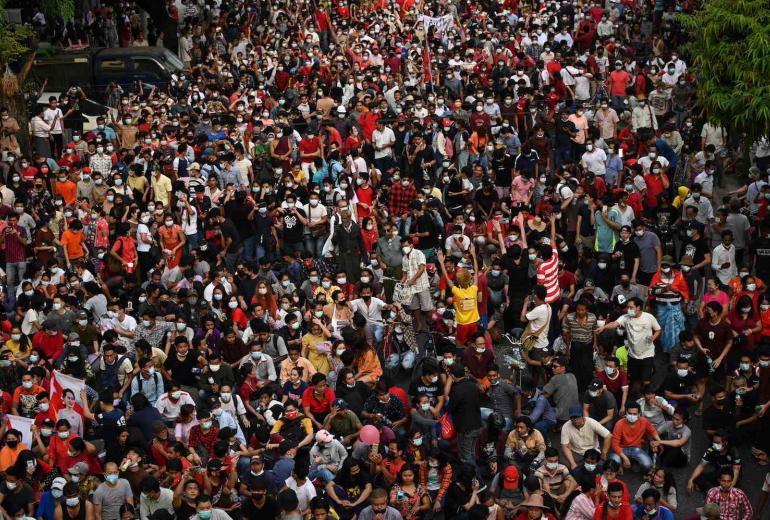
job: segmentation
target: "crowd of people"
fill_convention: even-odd
[[[761,475],[770,455],[770,440],[762,435],[770,402],[770,143],[763,139],[744,152],[733,135],[697,108],[697,79],[680,48],[687,38],[675,15],[698,8],[692,1],[398,2],[187,0],[167,7],[179,26],[177,54],[186,68],[166,85],[75,86],[30,113],[29,148],[9,107],[0,107],[0,260],[3,270],[0,364],[0,510],[5,520],[196,520],[283,519],[644,520],[761,518],[770,490],[770,476],[757,497],[742,491],[747,469]],[[65,49],[132,45],[158,30],[133,2],[79,5],[75,25],[48,19],[35,9],[29,22]],[[89,128],[77,105],[91,98],[106,99],[110,109]]]

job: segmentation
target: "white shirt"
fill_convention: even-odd
[[[382,310],[387,304],[379,298],[372,297],[368,305],[366,303],[362,298],[355,299],[351,303],[354,313],[359,312],[371,323],[382,324]]]
[[[190,404],[195,405],[194,401],[187,392],[181,391],[181,395],[179,399],[176,403],[172,402],[168,392],[159,398],[155,405],[156,408],[165,419],[169,420],[173,420],[177,418],[179,414],[181,406],[185,404]]]
[[[311,500],[316,497],[316,489],[307,477],[301,487],[291,475],[285,482],[286,486],[295,492],[299,503],[298,506],[299,511],[306,511],[308,508]]]
[[[738,272],[736,264],[735,253],[736,249],[733,243],[729,248],[725,248],[724,244],[719,243],[712,251],[712,268],[723,285],[728,285],[729,281],[736,276]],[[724,268],[720,267],[726,263],[730,263],[728,267]]]
[[[550,325],[551,311],[550,306],[544,303],[537,306],[527,313],[526,317],[530,324],[530,333],[538,332],[545,324],[545,326],[539,335],[535,346],[538,348],[544,349],[548,347],[548,333]]]
[[[43,119],[51,126],[57,115],[56,124],[52,126],[51,134],[62,134],[62,124],[63,114],[60,108],[52,109],[49,108],[44,111],[43,115]]]
[[[638,317],[631,317],[627,314],[623,314],[616,320],[619,325],[625,329],[627,340],[626,344],[628,348],[629,357],[640,360],[654,357],[655,349],[655,345],[651,340],[653,333],[661,329],[660,325],[654,316],[646,312],[642,312]]]
[[[599,176],[605,175],[606,171],[606,165],[607,157],[605,152],[600,148],[595,148],[591,151],[586,151],[582,156],[582,160],[586,168],[590,171]]]
[[[151,243],[147,243],[142,240],[141,236],[144,234],[151,236],[149,228],[146,224],[139,223],[137,227],[136,238],[136,248],[138,252],[149,252],[151,248]]]
[[[702,187],[702,193],[713,194],[714,181],[713,178],[715,176],[708,174],[705,170],[695,177],[693,183],[699,183]]]
[[[394,133],[391,128],[386,126],[381,133],[378,129],[374,130],[372,137],[375,147],[375,152],[374,156],[376,159],[388,157],[392,157],[392,146],[394,146],[396,141]],[[387,148],[379,149],[380,146],[388,146]]]

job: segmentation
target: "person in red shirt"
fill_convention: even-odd
[[[361,174],[357,180],[358,186],[356,189],[356,195],[358,199],[357,208],[357,214],[359,221],[363,223],[365,219],[373,214],[372,208],[375,196],[374,190],[369,183],[369,177],[365,174]]]
[[[320,139],[315,135],[313,131],[309,130],[300,141],[298,145],[301,166],[306,175],[309,175],[311,165],[312,165],[316,157],[323,157]]]
[[[605,369],[597,373],[597,377],[608,391],[613,394],[619,407],[618,409],[621,414],[625,412],[625,407],[627,399],[629,386],[627,374],[620,365],[618,358],[614,357],[610,357],[605,360]]]
[[[631,76],[624,70],[622,61],[619,60],[614,63],[615,70],[610,73],[608,80],[609,92],[612,99],[613,108],[617,110],[624,110],[624,101],[627,95],[627,88],[631,80]]]
[[[632,520],[633,514],[630,504],[623,502],[623,485],[619,482],[611,482],[607,488],[608,499],[596,508],[594,516],[594,520]]]
[[[660,438],[654,427],[645,417],[641,417],[640,406],[637,402],[633,401],[627,405],[626,415],[618,421],[613,429],[612,438],[612,448],[611,459],[622,463],[625,468],[630,468],[632,460],[638,464],[644,473],[652,467],[652,459],[646,451],[644,445],[647,438],[659,442]]]
[[[658,203],[658,195],[668,190],[670,186],[670,182],[666,173],[664,173],[660,163],[656,161],[651,164],[650,173],[645,174],[644,178],[647,188],[644,194],[645,205],[648,211],[657,207]]]
[[[63,351],[64,338],[62,333],[56,330],[54,322],[47,320],[44,321],[42,330],[36,332],[32,339],[32,344],[33,348],[38,350],[43,354],[45,358],[52,360],[57,360],[61,355]]]
[[[311,379],[311,387],[307,388],[303,394],[302,399],[302,404],[305,414],[317,428],[322,428],[324,420],[331,410],[332,403],[336,397],[335,392],[329,388],[324,374],[320,373],[315,373]]]

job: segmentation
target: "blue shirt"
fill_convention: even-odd
[[[674,516],[673,512],[664,506],[659,505],[658,508],[657,515],[651,520],[674,520]],[[641,518],[645,513],[643,504],[637,504],[633,506],[634,518]]]
[[[55,499],[50,491],[46,491],[42,493],[36,511],[35,516],[39,518],[41,517],[45,520],[53,520],[56,505],[59,501]]]

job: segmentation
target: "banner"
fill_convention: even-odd
[[[64,407],[62,393],[65,389],[69,389],[74,392],[76,403],[73,409],[82,415],[83,411],[80,394],[82,390],[85,390],[86,386],[84,380],[78,379],[54,370],[52,375],[50,387],[50,407],[52,411],[51,417],[55,417],[57,412]]]
[[[21,434],[21,440],[28,449],[32,449],[33,436],[31,428],[34,423],[34,418],[28,418],[12,415],[6,415],[8,422],[8,428],[18,430]]]
[[[426,37],[429,33],[431,27],[436,27],[437,34],[441,35],[450,29],[454,24],[454,20],[452,14],[448,14],[440,17],[433,17],[425,15],[420,16],[423,24]]]

